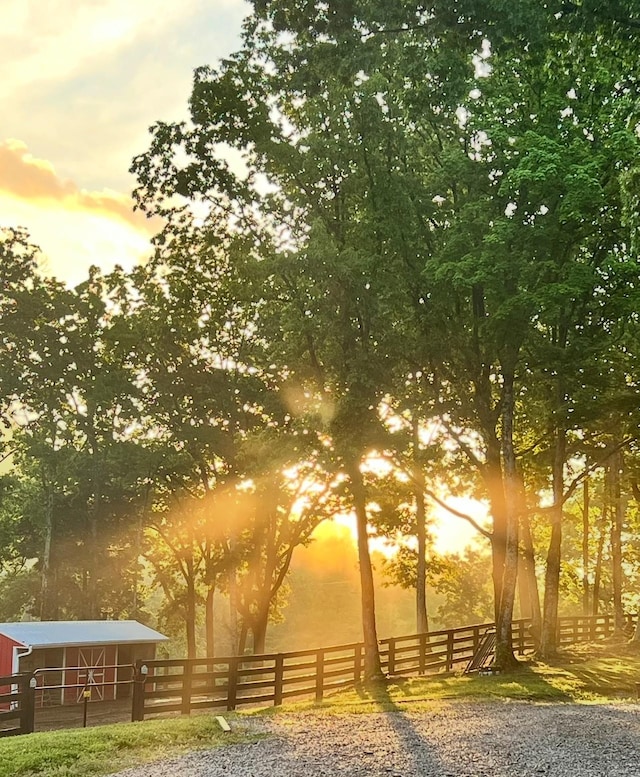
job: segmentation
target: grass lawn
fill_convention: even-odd
[[[147,721],[139,723],[126,723],[83,729],[74,729],[46,732],[0,739],[0,777],[96,777],[113,773],[135,765],[166,758],[188,751],[244,741],[255,741],[255,735],[248,735],[243,729],[241,721],[234,720],[231,733],[223,733],[213,715],[196,715],[189,717]]]
[[[255,740],[242,724],[247,717],[314,710],[321,714],[365,713],[384,710],[436,710],[441,704],[458,700],[523,700],[535,703],[554,702],[596,703],[636,699],[636,683],[640,681],[640,652],[631,646],[600,643],[596,645],[581,645],[565,651],[558,660],[551,662],[525,661],[515,672],[494,676],[441,675],[411,679],[393,678],[373,689],[360,688],[335,694],[319,705],[308,702],[229,715],[232,733],[222,733],[213,714],[52,732],[0,739],[0,777],[100,777],[138,764],[170,757],[187,751]]]
[[[409,704],[412,709],[431,709],[440,701],[459,699],[476,700],[526,700],[536,702],[559,702],[592,703],[633,701],[637,699],[636,683],[640,683],[640,653],[638,647],[625,645],[600,643],[588,645],[579,645],[569,650],[563,650],[558,659],[550,662],[524,660],[517,670],[506,674],[485,676],[452,674],[407,679],[395,678],[378,688],[348,691],[338,694],[319,705],[329,713],[406,709]]]

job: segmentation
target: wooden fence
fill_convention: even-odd
[[[273,654],[191,659],[151,660],[135,666],[131,707],[131,720],[141,720],[151,715],[175,712],[189,715],[191,711],[214,708],[231,710],[243,705],[279,705],[288,699],[306,697],[321,701],[327,693],[354,686],[364,678],[364,644],[359,642],[345,645]],[[486,635],[494,628],[494,624],[488,623],[380,640],[379,647],[383,673],[392,676],[407,676],[464,669],[478,653]],[[35,695],[46,690],[48,686],[38,687],[36,673],[0,677],[0,737],[34,731]],[[614,616],[560,617],[558,625],[558,645],[565,646],[575,642],[594,641],[612,636],[614,632]],[[527,620],[515,620],[512,627],[514,651],[522,656],[536,647]],[[626,616],[626,629],[630,632],[634,628],[635,616]],[[54,685],[58,689],[68,686]]]
[[[35,689],[35,683],[30,673],[0,677],[0,737],[34,732]]]
[[[596,641],[596,640],[613,636],[615,629],[615,619],[613,615],[604,615],[600,616],[593,616],[563,617],[558,619],[557,643],[559,647],[566,646],[574,643]],[[626,614],[624,630],[631,637],[636,625],[638,616],[634,614]]]
[[[356,685],[363,678],[364,656],[364,643],[352,644],[283,653],[195,659],[173,659],[148,661],[137,665],[134,684],[132,720],[141,720],[150,715],[172,712],[188,714],[193,710],[212,708],[233,710],[242,705],[280,704],[294,697],[311,697],[320,702],[325,694]],[[484,635],[495,626],[491,622],[454,629],[444,630],[380,640],[379,646],[383,672],[393,676],[412,675],[460,669],[466,666],[477,652]],[[564,646],[576,642],[593,641],[611,636],[614,631],[613,615],[559,618],[558,626],[558,645]],[[512,622],[514,651],[521,655],[535,649],[535,641],[529,630],[529,621],[523,619]],[[627,616],[627,628],[632,628],[635,616]]]

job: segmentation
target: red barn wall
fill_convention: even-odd
[[[24,646],[17,642],[3,635],[0,635],[0,676],[7,676],[13,674],[13,655],[14,647],[19,647],[24,648]]]
[[[13,675],[13,652],[15,646],[24,647],[4,635],[0,635],[0,677]],[[0,685],[0,696],[11,693],[11,686]],[[9,710],[9,700],[5,698],[0,701],[0,710]]]

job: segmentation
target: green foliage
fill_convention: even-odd
[[[39,581],[37,573],[33,568],[16,565],[5,565],[5,569],[0,574],[0,621],[4,622],[19,621],[32,613],[34,608],[33,604],[39,592]]]
[[[491,568],[490,557],[487,552],[468,548],[459,553],[437,554],[431,551],[427,564],[427,577],[430,593],[437,605],[431,613],[440,628],[452,628],[467,624],[490,622],[493,620],[493,592],[491,586]],[[413,548],[406,546],[400,546],[395,554],[384,562],[383,568],[388,584],[398,585],[405,589],[414,590],[416,586],[417,554]]]
[[[5,426],[12,426],[16,482],[7,481],[0,510],[1,562],[15,570],[34,558],[43,585],[32,606],[43,614],[96,614],[105,601],[120,614],[139,611],[143,588],[139,558],[144,555],[165,598],[163,616],[189,622],[191,650],[199,611],[217,589],[232,596],[246,627],[263,634],[266,616],[278,617],[278,600],[294,550],[326,515],[357,505],[382,536],[418,534],[418,506],[444,483],[450,493],[472,493],[492,505],[495,596],[501,601],[500,578],[515,586],[515,554],[505,554],[522,510],[541,513],[555,473],[556,519],[572,487],[565,482],[620,440],[637,436],[638,329],[637,325],[638,105],[634,4],[623,0],[608,4],[489,0],[434,1],[417,9],[400,0],[315,3],[255,0],[239,51],[220,64],[195,70],[189,122],[154,125],[148,151],[133,159],[138,206],[167,220],[148,265],[104,277],[96,270],[74,291],[39,276],[37,250],[22,231],[4,229],[0,237],[0,321],[6,346],[0,354],[0,406]],[[446,624],[488,617],[488,562],[473,552],[430,562]],[[560,580],[568,598],[577,596],[577,535],[569,516],[568,559],[561,578],[552,563],[549,590]],[[385,478],[369,471],[359,483],[359,465],[375,450],[398,467]],[[407,585],[418,575],[406,548],[395,561],[396,575]],[[537,543],[559,540],[542,519],[534,520]]]

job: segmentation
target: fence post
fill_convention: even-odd
[[[523,655],[525,651],[525,624],[522,619],[519,623],[518,633],[519,653],[521,655]]]
[[[228,666],[227,702],[227,710],[230,711],[235,710],[237,703],[238,668],[239,659],[237,656],[229,659]]]
[[[274,693],[274,706],[278,706],[282,705],[283,695],[283,685],[284,663],[284,655],[280,653],[276,655],[275,664]]]
[[[316,686],[315,699],[316,703],[322,702],[323,698],[324,682],[324,650],[318,650],[316,654]]]
[[[134,673],[133,681],[132,704],[132,722],[143,721],[144,719],[145,684],[148,674],[148,668],[146,664],[137,662],[133,669]]]
[[[453,630],[449,630],[447,634],[447,644],[446,667],[446,671],[451,671],[453,667],[453,652],[454,646],[453,642],[454,638],[454,634]]]
[[[389,638],[388,641],[388,654],[387,671],[389,675],[394,675],[395,671],[395,650],[396,642],[395,638]]]
[[[423,633],[420,635],[419,654],[419,674],[424,674],[426,670],[426,659],[427,637],[427,633]]]
[[[37,684],[37,680],[34,674],[30,674],[21,676],[18,686],[20,697],[20,733],[25,734],[33,733],[35,729],[35,693]]]
[[[193,665],[191,659],[185,659],[183,666],[182,689],[182,695],[181,714],[186,715],[190,715],[191,709],[192,676],[193,670]]]
[[[362,644],[357,644],[354,649],[354,683],[358,683],[361,679],[362,669]]]

